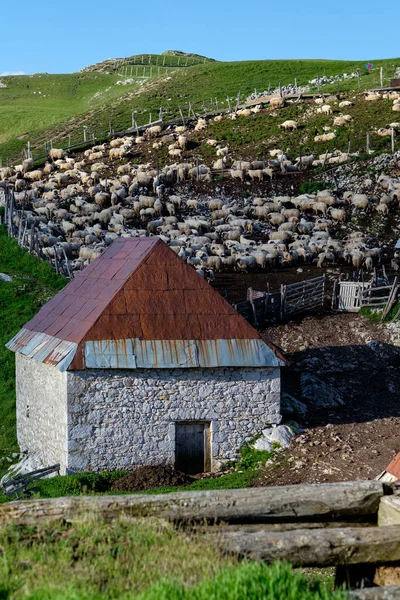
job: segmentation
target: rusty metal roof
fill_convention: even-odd
[[[398,479],[400,479],[400,453],[398,453],[388,466],[386,469],[386,473],[387,472],[394,476]]]
[[[188,360],[188,366],[194,362],[208,366],[266,366],[273,353],[280,361],[284,360],[271,344],[265,344],[256,330],[235,311],[193,268],[182,261],[166,244],[156,237],[146,238],[117,238],[105,252],[79,273],[73,281],[42,307],[40,311],[8,345],[10,349],[20,352],[24,348],[26,332],[44,335],[49,345],[51,339],[74,344],[74,355],[69,369],[80,369],[100,363],[105,367],[134,368],[140,364],[172,364],[182,366],[183,359],[192,341],[196,340],[195,359]],[[35,336],[33,343],[28,334],[27,344],[36,346],[42,338]],[[44,362],[54,363],[54,356],[40,354]],[[268,349],[260,359],[260,347]],[[152,358],[146,362],[145,356],[150,353]],[[248,341],[257,340],[257,345]],[[203,342],[215,341],[212,345]]]

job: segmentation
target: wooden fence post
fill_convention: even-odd
[[[285,315],[285,310],[286,292],[286,285],[281,284],[281,320],[283,320]]]

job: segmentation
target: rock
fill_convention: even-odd
[[[344,400],[338,390],[319,379],[307,373],[303,373],[300,381],[301,389],[301,398],[317,408],[322,408],[335,407],[344,404]]]
[[[295,434],[291,428],[286,425],[280,425],[278,426],[269,428],[262,431],[262,437],[257,440],[254,445],[254,448],[260,450],[273,450],[273,442],[277,443],[282,448],[286,448],[290,446],[291,441]]]
[[[0,273],[0,281],[8,282],[12,282],[12,277],[4,273]]]
[[[306,404],[298,400],[289,394],[283,392],[281,399],[281,412],[284,417],[293,418],[291,417],[304,418],[306,414],[308,409]]]
[[[271,451],[272,449],[272,444],[263,436],[259,438],[258,438],[254,444],[254,449],[258,450],[262,450]]]

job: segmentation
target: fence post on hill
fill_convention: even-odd
[[[380,67],[380,87],[383,88],[383,67]]]
[[[350,154],[351,144],[351,140],[349,137],[348,142],[348,154]]]
[[[281,82],[279,82],[279,94],[281,98],[282,96],[282,89]]]
[[[240,103],[241,97],[241,92],[239,91],[237,95],[236,104],[236,109],[237,109]]]
[[[297,79],[296,77],[294,81],[295,88],[296,94],[297,92],[297,86],[298,88],[297,83]]]
[[[394,128],[391,128],[391,151],[393,155],[395,152],[395,145],[394,132]]]
[[[215,104],[217,113],[219,109],[218,106],[218,101],[216,97],[215,99]]]
[[[179,105],[178,109],[179,108],[180,115],[182,120],[182,124],[185,125],[185,121],[181,107]]]
[[[370,140],[369,133],[367,133],[366,136],[366,151],[368,155],[370,151]]]
[[[318,93],[320,93],[320,79],[318,75],[317,80],[317,85]]]
[[[231,105],[229,96],[227,96],[226,100],[227,100],[229,111],[230,113],[231,111]]]
[[[159,120],[162,121],[163,121],[163,109],[164,108],[160,107],[159,112]]]

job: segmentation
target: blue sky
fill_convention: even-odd
[[[237,0],[222,2],[207,0],[193,3],[188,0],[137,2],[118,0],[111,2],[83,0],[70,0],[45,3],[19,0],[18,4],[6,3],[2,8],[2,27],[0,39],[0,73],[25,72],[69,73],[109,57],[122,57],[142,53],[160,53],[171,48],[205,55],[221,60],[272,59],[285,58],[314,58],[368,60],[400,57],[400,52],[397,2],[373,2],[369,0],[283,0],[246,2]]]

